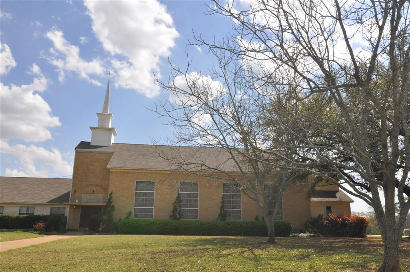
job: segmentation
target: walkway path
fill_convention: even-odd
[[[74,237],[78,237],[78,235],[50,235],[48,236],[41,237],[35,238],[25,239],[9,241],[4,242],[0,242],[0,252],[6,251],[8,250],[20,248],[29,246],[34,245],[40,244],[57,240],[70,238]]]

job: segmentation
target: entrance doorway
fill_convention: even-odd
[[[82,228],[89,228],[89,225],[92,219],[95,215],[100,216],[101,211],[101,207],[99,206],[82,206],[81,209],[80,218],[80,222],[79,227]]]

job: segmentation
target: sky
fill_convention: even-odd
[[[112,125],[117,131],[115,142],[144,144],[165,143],[172,138],[173,131],[152,109],[160,102],[168,99],[168,95],[155,84],[156,79],[166,82],[170,73],[169,62],[184,67],[190,59],[191,70],[206,73],[212,66],[212,59],[205,49],[188,44],[194,40],[194,32],[208,39],[224,37],[231,29],[233,22],[221,17],[210,15],[206,1],[40,1],[2,1],[0,19],[0,176],[71,177],[75,146],[81,141],[89,141],[91,136],[89,127],[97,124],[96,112],[101,112],[108,78],[110,71],[111,89],[110,110],[114,116]],[[369,207],[357,200],[352,206],[353,211],[366,211]]]

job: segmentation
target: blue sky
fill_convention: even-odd
[[[96,113],[101,111],[107,79],[106,70],[112,71],[111,98],[110,110],[114,115],[113,125],[119,133],[114,142],[131,143],[164,143],[168,137],[172,137],[172,128],[164,125],[164,121],[148,108],[169,97],[155,85],[155,75],[166,81],[169,74],[168,57],[177,65],[185,66],[188,54],[193,64],[192,70],[206,72],[213,63],[206,50],[187,45],[193,38],[193,31],[201,34],[206,38],[221,37],[230,31],[232,22],[220,17],[208,15],[207,1],[160,1],[120,1],[1,1],[0,28],[1,46],[0,50],[1,104],[1,148],[0,175],[17,176],[27,176],[71,177],[75,146],[82,140],[89,141],[91,134],[89,127],[97,124]]]

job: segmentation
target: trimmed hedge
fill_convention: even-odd
[[[324,217],[320,214],[318,217],[309,219],[305,224],[305,230],[308,232],[319,234],[327,236],[346,237],[366,237],[366,231],[368,224],[367,218],[356,216],[349,216],[351,217],[343,216],[338,216],[333,214],[329,214],[328,216]]]
[[[209,221],[187,220],[168,220],[146,219],[142,219],[126,218],[117,223],[117,232],[123,234],[151,234],[174,235],[220,236],[267,236],[267,233],[265,223],[261,221]],[[275,222],[275,235],[281,237],[288,237],[290,234],[292,229],[290,223],[281,221],[279,222]]]
[[[66,226],[67,221],[66,216],[58,215],[0,215],[0,229],[32,229],[35,224],[39,222],[45,222],[45,230],[48,232],[65,232]]]

